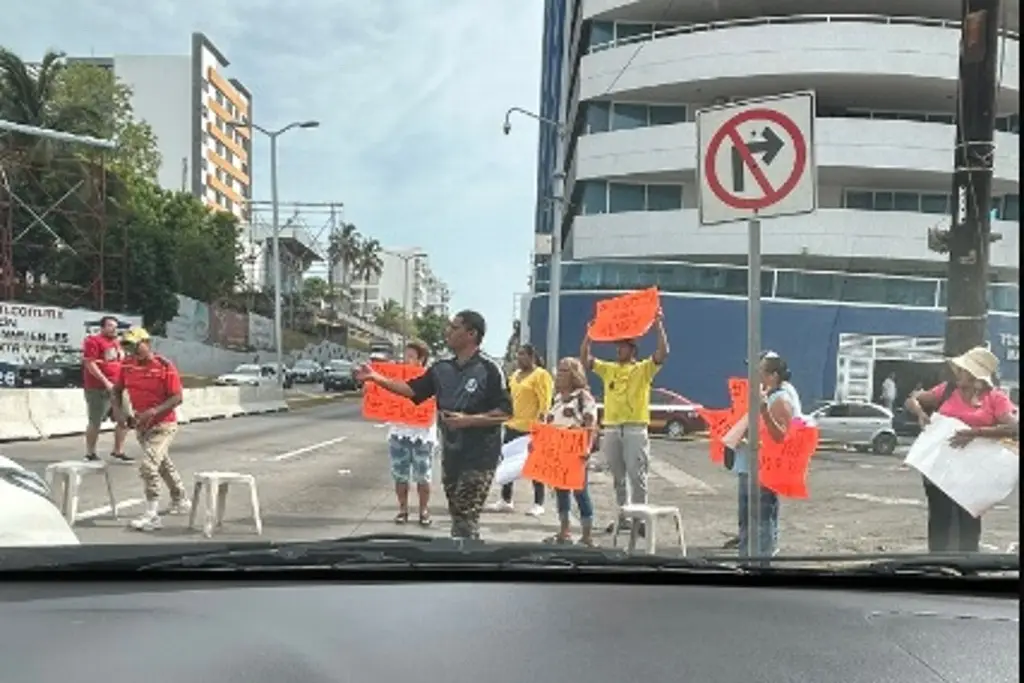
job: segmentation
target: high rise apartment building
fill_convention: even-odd
[[[252,95],[240,80],[228,75],[229,61],[207,36],[197,31],[192,34],[189,53],[179,55],[116,55],[104,58],[78,58],[73,60],[111,68],[117,78],[132,90],[132,103],[135,116],[150,125],[156,137],[162,162],[158,175],[158,183],[166,189],[189,192],[213,208],[231,212],[244,221],[248,219],[248,203],[252,197],[252,130],[231,123],[248,123],[252,114]]]

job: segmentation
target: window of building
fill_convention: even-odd
[[[928,308],[945,308],[945,282],[937,279],[901,277],[879,275],[767,269],[762,273],[762,291],[765,297],[795,300],[833,301],[838,302]],[[563,286],[568,290],[627,290],[655,286],[667,292],[702,293],[745,297],[747,290],[747,272],[744,267],[727,265],[705,265],[670,262],[589,261],[563,263]],[[1019,313],[1019,286],[1012,283],[994,283],[988,289],[989,306],[992,311]],[[548,262],[537,260],[535,270],[537,291],[547,291],[550,271]]]
[[[683,209],[683,186],[676,184],[650,184],[610,183],[598,180],[582,181],[577,184],[576,207],[580,215],[594,215],[608,213],[619,213],[639,211],[665,211]]]
[[[646,207],[648,211],[666,211],[679,210],[683,208],[683,187],[679,185],[647,185],[647,200]]]
[[[618,183],[608,183],[608,213],[620,213],[645,210],[646,200],[645,185]]]
[[[612,130],[626,130],[647,127],[649,124],[649,106],[641,104],[615,103],[612,108],[611,127]]]
[[[687,121],[688,109],[685,105],[650,105],[649,109],[650,113],[649,125],[653,126],[666,125],[672,125],[685,122]]]
[[[611,128],[611,103],[594,101],[585,103],[585,133],[593,133],[608,132]]]
[[[950,213],[950,196],[941,194],[921,194],[921,211],[925,213],[947,215]]]

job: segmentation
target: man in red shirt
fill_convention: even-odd
[[[168,486],[171,496],[170,514],[187,514],[192,508],[182,481],[169,456],[169,448],[178,428],[175,408],[182,403],[183,391],[180,375],[171,361],[152,352],[149,333],[141,328],[133,328],[124,335],[122,342],[130,355],[122,365],[119,379],[114,388],[113,410],[119,425],[133,426],[143,451],[139,471],[144,484],[146,507],[144,514],[131,522],[131,527],[140,531],[152,531],[163,528],[158,508],[161,479]],[[122,399],[125,392],[135,415],[127,415]]]
[[[86,446],[86,461],[95,461],[99,459],[96,453],[96,448],[102,422],[111,411],[111,398],[114,385],[120,375],[121,366],[124,356],[118,337],[118,320],[112,316],[104,316],[100,322],[101,329],[98,334],[89,336],[83,342],[83,384],[87,409],[87,425],[85,434]],[[122,426],[115,427],[114,446],[111,456],[116,461],[131,463],[133,459],[124,454],[126,431]]]

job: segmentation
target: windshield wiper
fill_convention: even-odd
[[[244,548],[166,557],[139,565],[138,571],[163,570],[252,570],[348,569],[404,569],[512,570],[633,571],[688,571],[743,572],[735,566],[711,562],[698,558],[670,558],[655,556],[629,556],[622,550],[550,546],[543,544],[508,544],[492,545],[482,541],[449,539],[418,535],[373,534],[325,541],[286,543],[263,548]]]
[[[788,556],[765,558],[743,558],[736,560],[742,566],[753,571],[800,571],[849,576],[865,575],[880,576],[979,577],[1019,573],[1020,561],[1018,555],[987,553],[913,553],[906,554],[826,555]],[[709,560],[721,559],[715,556],[708,556]]]

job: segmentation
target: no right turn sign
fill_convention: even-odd
[[[807,92],[741,102],[700,110],[697,115],[699,199],[700,224],[710,225],[754,218],[767,218],[813,212],[817,208],[816,169],[814,155],[814,93]]]

